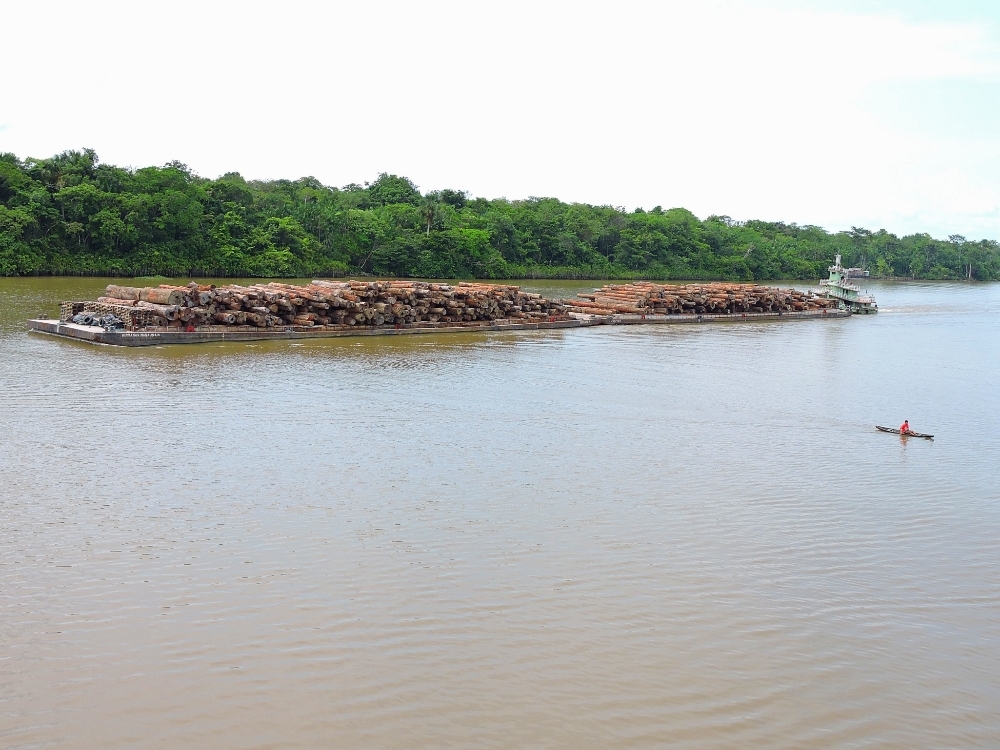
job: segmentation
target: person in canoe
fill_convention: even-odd
[[[904,423],[900,426],[899,431],[900,435],[908,435],[911,431],[908,420],[904,420]]]

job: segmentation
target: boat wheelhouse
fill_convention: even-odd
[[[860,286],[849,282],[849,269],[843,268],[841,264],[841,255],[837,254],[834,265],[829,267],[829,278],[820,282],[820,288],[816,290],[816,293],[837,301],[840,308],[849,310],[853,313],[867,314],[878,312],[877,303],[872,295],[862,295]]]

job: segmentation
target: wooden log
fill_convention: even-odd
[[[105,288],[105,297],[122,300],[139,301],[141,288],[122,286],[110,284]]]
[[[140,301],[136,303],[135,307],[142,309],[147,309],[171,322],[178,318],[179,308],[175,305],[170,305],[158,304],[145,301]]]
[[[139,301],[160,305],[179,305],[184,304],[185,299],[183,294],[180,290],[172,289],[145,288],[140,290]]]

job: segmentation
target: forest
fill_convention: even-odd
[[[180,162],[132,170],[100,163],[95,151],[86,148],[41,160],[0,153],[0,275],[91,275],[112,276],[291,277],[360,275],[433,278],[523,279],[527,278],[729,280],[817,279],[824,276],[836,253],[843,254],[845,265],[864,266],[876,277],[1000,280],[1000,245],[994,240],[971,241],[955,234],[944,241],[922,234],[903,236],[858,228],[832,233],[818,227],[770,221],[737,221],[715,214],[702,220],[684,208],[641,210],[563,202],[555,198],[485,199],[452,188],[423,193],[406,177],[381,173],[372,183],[330,187],[309,176],[296,180],[249,181],[233,171],[213,180],[200,177]]]

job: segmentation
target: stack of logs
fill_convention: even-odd
[[[186,286],[159,285],[156,289],[109,285],[95,306],[102,310],[145,311],[148,325],[182,328],[212,326],[249,326],[264,328],[291,326],[309,328],[320,326],[381,326],[419,323],[468,324],[477,321],[509,320],[513,322],[527,322],[568,318],[561,305],[513,286],[461,282],[455,285],[417,281],[352,281],[336,282],[315,280],[304,286],[273,282],[248,286],[232,285],[220,286],[191,283]]]
[[[580,299],[561,300],[569,312],[596,315],[631,314],[648,315],[687,314],[727,314],[808,311],[834,307],[834,301],[813,294],[792,289],[783,289],[752,284],[716,283],[673,285],[638,282],[629,284],[608,284],[595,292],[579,294]]]

